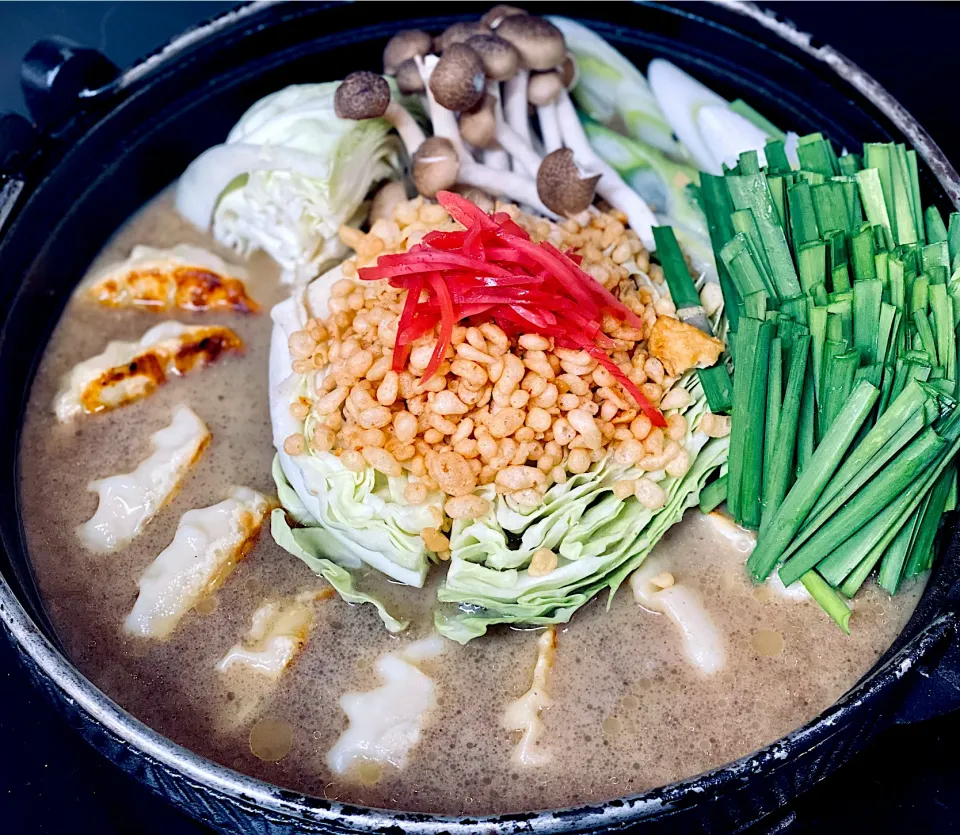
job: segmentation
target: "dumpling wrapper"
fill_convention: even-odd
[[[77,527],[77,535],[86,548],[95,552],[106,553],[118,550],[138,536],[147,524],[175,493],[188,470],[198,460],[212,437],[204,422],[188,407],[182,404],[175,407],[171,424],[153,434],[150,438],[154,451],[131,472],[92,481],[88,484],[88,490],[99,493],[99,504],[92,518]]]
[[[161,249],[141,245],[134,247],[128,258],[98,271],[90,280],[87,292],[92,299],[105,306],[119,308],[130,307],[160,312],[170,312],[178,309],[192,311],[228,311],[246,313],[258,313],[261,307],[248,295],[245,283],[248,273],[241,267],[230,264],[214,253],[192,244],[179,244],[171,248]]]
[[[521,731],[522,735],[513,752],[512,761],[517,765],[527,767],[547,764],[553,759],[551,754],[538,748],[538,743],[543,731],[542,711],[554,704],[549,692],[549,681],[556,654],[557,639],[555,627],[550,626],[537,638],[538,656],[530,689],[520,697],[507,706],[502,720],[505,728],[511,731]]]
[[[406,766],[409,754],[420,739],[425,716],[436,703],[436,686],[433,680],[419,669],[419,664],[440,654],[446,645],[444,639],[437,634],[409,644],[404,650],[381,655],[374,668],[383,681],[381,686],[368,692],[348,693],[341,697],[340,704],[349,721],[349,726],[327,754],[327,763],[333,774],[344,775],[364,761],[401,769]]]
[[[254,612],[250,629],[244,642],[232,646],[217,665],[218,672],[226,672],[237,666],[246,667],[269,678],[276,679],[285,671],[306,642],[314,620],[313,603],[334,596],[332,587],[300,594],[291,600],[266,602]]]
[[[663,563],[656,557],[648,557],[629,579],[636,602],[647,609],[664,614],[678,627],[682,637],[684,654],[689,663],[707,675],[713,675],[725,666],[726,654],[723,636],[704,607],[699,595],[692,589],[679,583],[663,589],[653,583],[653,578],[664,571]]]
[[[234,331],[224,326],[188,326],[175,321],[168,321],[150,328],[137,342],[114,341],[109,343],[102,353],[77,364],[62,378],[61,387],[54,400],[54,410],[61,423],[82,414],[91,414],[119,407],[148,396],[171,376],[178,376],[186,373],[196,366],[213,362],[226,352],[243,350],[243,343]]]
[[[124,623],[125,630],[132,635],[147,638],[167,638],[181,619],[199,600],[219,587],[241,559],[251,550],[264,519],[273,505],[266,497],[246,487],[236,487],[230,497],[212,506],[188,511],[182,516],[173,540],[156,558],[139,580],[139,597]]]

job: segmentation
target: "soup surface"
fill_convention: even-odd
[[[626,585],[609,606],[602,595],[560,628],[540,748],[551,760],[535,767],[520,767],[511,760],[517,737],[501,725],[505,705],[529,689],[537,654],[537,632],[499,628],[463,647],[448,641],[442,654],[421,667],[436,683],[437,699],[405,769],[362,769],[347,779],[331,775],[325,757],[348,723],[338,701],[343,694],[378,687],[377,657],[430,633],[437,570],[425,591],[392,585],[378,590],[412,627],[398,638],[388,635],[371,606],[349,606],[335,596],[318,603],[309,641],[278,683],[241,668],[220,674],[215,665],[248,631],[251,614],[262,604],[326,585],[303,564],[275,545],[266,526],[253,550],[218,591],[188,614],[166,642],[131,639],[120,628],[136,597],[138,578],[171,540],[183,512],[219,502],[238,483],[275,496],[270,470],[273,451],[267,397],[267,359],[271,327],[269,315],[181,314],[180,321],[229,324],[247,344],[244,356],[230,356],[161,387],[152,396],[121,409],[58,424],[51,405],[62,374],[115,339],[134,340],[163,319],[155,313],[106,309],[76,296],[66,309],[42,362],[32,391],[21,449],[23,519],[33,564],[51,618],[73,660],[96,685],[141,720],[177,742],[240,771],[295,790],[367,805],[448,813],[494,813],[554,807],[613,798],[689,776],[747,754],[815,717],[866,672],[901,629],[920,595],[918,585],[891,599],[871,583],[857,599],[848,637],[809,599],[794,600],[748,582],[743,566],[748,540],[725,524],[691,509],[654,552],[679,581],[696,589],[725,643],[726,667],[708,678],[685,660],[677,627],[666,617],[639,607]],[[188,405],[208,424],[214,439],[175,497],[130,545],[110,555],[83,550],[74,529],[94,513],[98,497],[86,489],[89,480],[132,470],[150,451],[149,435],[170,422],[171,411],[180,402]],[[125,225],[93,267],[124,259],[135,244],[166,247],[185,242],[218,248],[176,215],[169,195],[161,196]],[[266,310],[284,296],[274,264],[260,255],[250,262],[250,293]]]

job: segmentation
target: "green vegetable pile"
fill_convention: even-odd
[[[960,215],[951,215],[948,230],[935,206],[922,210],[916,153],[898,144],[866,144],[862,154],[837,154],[819,133],[799,139],[799,171],[789,165],[782,140],[766,144],[764,168],[755,150],[740,155],[738,165],[721,176],[700,175],[700,195],[715,253],[730,329],[730,347],[735,370],[733,388],[705,386],[711,409],[732,414],[728,472],[705,489],[700,506],[713,507],[726,499],[728,511],[739,524],[759,531],[757,545],[747,563],[754,580],[763,581],[777,568],[786,586],[799,579],[836,622],[847,631],[850,612],[847,602],[876,568],[880,587],[895,595],[903,581],[932,567],[937,529],[945,511],[956,507],[956,454],[960,446],[956,331],[960,318]]]

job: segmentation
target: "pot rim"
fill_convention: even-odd
[[[743,758],[687,779],[631,796],[556,810],[481,816],[416,813],[356,806],[303,795],[243,774],[201,756],[154,731],[101,692],[47,639],[17,598],[4,576],[0,573],[0,619],[30,662],[57,687],[60,695],[118,741],[159,766],[175,771],[199,788],[228,802],[274,813],[299,822],[308,832],[318,825],[334,830],[372,832],[390,827],[420,833],[458,832],[512,833],[522,830],[544,834],[617,827],[706,800],[721,790],[733,790],[749,775],[771,772],[791,756],[833,736],[844,726],[847,712],[878,700],[930,650],[955,632],[956,620],[952,613],[940,614],[886,663],[809,723]],[[938,145],[907,109],[870,75],[829,45],[815,46],[813,37],[776,13],[744,0],[709,0],[713,4],[750,19],[824,65],[867,98],[910,141],[954,205],[960,209],[960,176]],[[226,28],[271,7],[282,4],[282,0],[255,0],[184,32],[119,75],[107,88],[126,90]],[[82,97],[98,97],[108,89],[83,91]],[[7,200],[0,193],[0,212]]]

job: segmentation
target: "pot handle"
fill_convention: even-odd
[[[35,127],[21,115],[7,112],[0,114],[0,236],[11,217],[26,183],[24,173],[30,160],[39,147],[39,134]]]
[[[20,74],[22,91],[31,115],[37,124],[46,131],[55,132],[80,112],[86,109],[106,91],[112,89],[120,71],[115,64],[98,51],[61,36],[50,36],[39,40],[30,48],[23,60]]]
[[[960,613],[960,608],[944,613],[941,637],[934,648],[919,659],[914,670],[903,669],[903,675],[910,673],[910,682],[905,689],[905,696],[895,714],[894,721],[899,724],[907,724],[941,716],[960,708]]]

